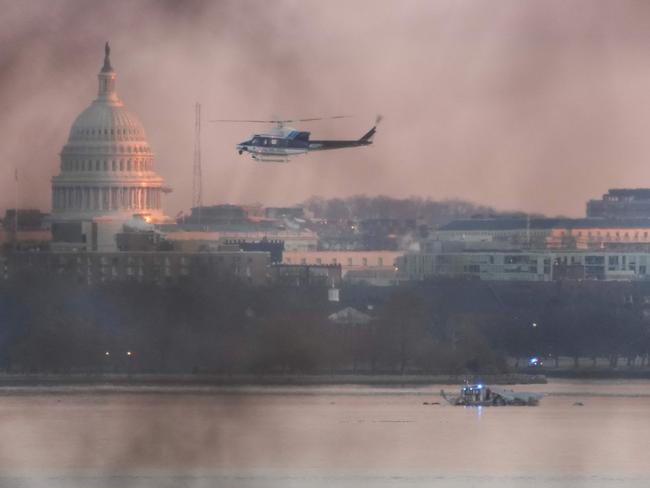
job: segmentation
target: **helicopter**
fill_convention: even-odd
[[[250,139],[237,144],[236,149],[241,156],[245,152],[249,152],[253,160],[261,162],[288,162],[290,157],[308,153],[307,152],[358,147],[371,145],[378,125],[382,116],[377,117],[374,126],[360,138],[356,140],[310,140],[310,132],[301,131],[285,125],[291,123],[345,118],[349,116],[340,116],[295,119],[257,120],[239,120],[227,119],[213,120],[209,122],[242,123],[254,123],[277,124],[268,133],[253,134]]]

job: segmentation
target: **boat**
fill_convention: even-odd
[[[492,387],[482,384],[466,384],[461,387],[459,395],[450,395],[443,390],[439,393],[448,403],[457,406],[536,406],[543,395],[541,393],[527,392],[520,392],[498,387]]]

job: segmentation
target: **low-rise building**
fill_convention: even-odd
[[[283,257],[283,264],[305,264],[312,265],[333,264],[341,266],[344,278],[346,273],[352,270],[367,269],[394,269],[395,259],[404,254],[398,251],[310,251],[306,252],[302,251],[285,251]]]
[[[317,250],[318,237],[315,233],[308,230],[269,230],[265,231],[224,229],[216,231],[189,231],[171,228],[160,229],[166,240],[173,244],[174,249],[186,252],[194,252],[204,249],[215,249],[226,242],[233,241],[254,243],[263,241],[284,242],[284,251],[302,252],[313,251]]]
[[[434,231],[432,241],[463,243],[466,249],[478,249],[482,247],[522,249],[587,250],[606,249],[611,246],[650,244],[650,218],[620,219],[602,219],[534,218],[517,217],[513,218],[471,219],[453,221]]]
[[[326,286],[332,288],[340,286],[342,279],[341,266],[336,264],[309,265],[305,264],[282,264],[275,264],[271,267],[273,283],[277,285],[300,286]]]
[[[404,253],[397,251],[327,251],[289,252],[285,251],[283,257],[283,264],[290,265],[335,265],[340,266],[343,279],[348,282],[362,282],[368,284],[381,286],[395,283],[395,260]]]
[[[546,281],[571,279],[580,280],[602,280],[619,281],[650,280],[650,252],[572,251],[554,251],[550,250],[530,251],[498,251],[472,251],[429,253],[408,253],[397,260],[398,275],[401,280],[422,280],[438,276],[467,277],[497,281]]]
[[[650,188],[641,188],[637,189],[611,189],[598,200],[589,200],[587,203],[586,213],[588,218],[615,218],[619,219],[636,218],[650,218]]]
[[[160,284],[174,284],[190,278],[203,278],[222,281],[235,281],[251,285],[266,285],[271,281],[269,252],[238,252],[194,253],[168,252],[112,252],[108,253],[96,252],[11,252],[6,254],[4,279],[8,279],[23,271],[62,276],[81,283],[94,284],[115,281],[133,281]]]

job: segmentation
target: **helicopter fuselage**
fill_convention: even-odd
[[[309,141],[310,133],[286,127],[278,127],[267,133],[253,135],[249,140],[240,143],[235,147],[240,155],[248,151],[253,159],[265,162],[287,162],[289,158],[312,151],[337,149],[370,145],[377,127],[374,127],[358,140],[317,140]]]

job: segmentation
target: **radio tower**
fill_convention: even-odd
[[[201,105],[197,102],[195,105],[195,136],[194,145],[193,168],[193,183],[192,206],[193,208],[197,208],[199,223],[201,223],[201,207],[203,206],[202,193],[202,180],[201,157],[201,145],[200,141],[201,123]]]

